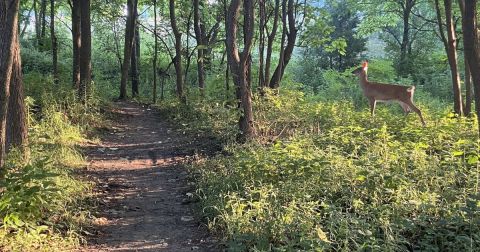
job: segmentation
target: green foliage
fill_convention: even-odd
[[[417,117],[413,115],[405,117],[396,106],[379,106],[376,117],[370,117],[366,104],[356,104],[351,93],[361,94],[354,78],[328,70],[322,74],[330,86],[322,92],[324,96],[309,97],[298,91],[299,85],[285,84],[279,95],[268,92],[263,96],[254,95],[255,125],[259,138],[254,142],[244,145],[229,144],[225,150],[229,154],[199,161],[190,168],[195,177],[204,216],[212,230],[224,238],[229,251],[287,251],[358,250],[393,251],[429,250],[442,251],[480,249],[480,201],[478,190],[480,174],[479,163],[479,143],[475,142],[477,123],[475,119],[458,119],[421,91],[417,100],[427,121],[427,128],[421,128]],[[186,114],[173,107],[169,112],[177,115],[176,120],[191,125],[216,125],[213,134],[234,133],[235,116],[222,124],[217,121],[225,119],[214,113],[224,113],[229,110],[213,110],[211,101],[205,99],[199,109],[198,104],[191,108],[195,112]],[[373,78],[390,80],[395,78],[393,67],[387,62],[372,62],[370,71]],[[207,117],[199,116],[200,111],[209,111]],[[221,130],[228,125],[233,130]]]
[[[5,174],[0,180],[0,250],[5,251],[59,251],[72,250],[81,243],[84,228],[88,226],[91,218],[89,210],[91,206],[86,203],[89,199],[92,185],[74,176],[72,168],[85,166],[85,160],[77,149],[77,145],[85,141],[85,131],[89,125],[100,123],[96,110],[88,109],[76,100],[75,95],[67,89],[58,88],[55,96],[49,87],[50,83],[41,75],[32,73],[26,75],[25,82],[27,92],[38,98],[27,97],[26,102],[28,109],[29,142],[28,151],[29,160],[25,163],[24,154],[15,149],[9,153]],[[43,90],[37,86],[48,87]],[[81,127],[76,124],[81,123]]]

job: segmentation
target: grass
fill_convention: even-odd
[[[415,115],[404,117],[395,106],[380,107],[375,118],[371,118],[366,108],[360,109],[353,101],[312,100],[299,92],[286,90],[279,96],[255,97],[256,128],[260,138],[246,145],[231,143],[236,132],[234,114],[220,122],[215,103],[192,104],[188,112],[176,113],[177,123],[193,130],[211,125],[211,134],[224,135],[227,155],[204,159],[191,167],[197,181],[197,191],[202,207],[202,212],[211,229],[223,238],[229,251],[328,251],[332,250],[399,251],[423,250],[432,251],[479,251],[480,244],[479,144],[477,134],[477,121],[473,119],[460,119],[426,99],[419,102],[429,126],[423,129]]]
[[[13,151],[9,154],[6,167],[6,175],[0,182],[0,251],[70,251],[75,249],[83,243],[94,215],[93,196],[92,192],[93,184],[83,180],[76,174],[76,169],[85,167],[86,161],[77,147],[86,140],[89,125],[98,123],[100,118],[95,111],[88,111],[79,103],[75,101],[75,96],[67,92],[54,97],[44,92],[35,102],[31,97],[27,98],[28,107],[36,106],[38,111],[29,110],[29,160],[25,161],[22,154],[17,151]]]

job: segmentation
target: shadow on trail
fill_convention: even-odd
[[[97,182],[97,190],[101,212],[95,221],[98,226],[98,234],[87,251],[218,251],[218,247],[195,215],[193,209],[195,203],[192,203],[190,196],[194,189],[187,181],[188,174],[182,165],[194,154],[202,151],[186,136],[179,134],[164,121],[158,112],[132,103],[116,103],[112,112],[112,124],[102,138],[102,144],[87,147],[86,152],[89,158],[89,166],[87,170],[87,177]]]

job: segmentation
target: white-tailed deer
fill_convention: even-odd
[[[363,66],[356,69],[351,73],[359,77],[360,81],[360,85],[364,94],[369,101],[371,110],[372,117],[375,113],[376,102],[398,102],[406,114],[407,114],[413,110],[419,116],[423,126],[426,125],[421,112],[413,103],[413,97],[415,89],[415,86],[404,86],[391,84],[387,84],[372,82],[368,81],[367,75],[368,67],[368,61],[366,61],[361,65]]]

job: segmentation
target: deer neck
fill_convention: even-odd
[[[366,85],[367,87],[369,83],[367,73],[366,71],[362,71],[362,72],[359,77],[360,81],[360,85],[362,86],[363,89]]]

